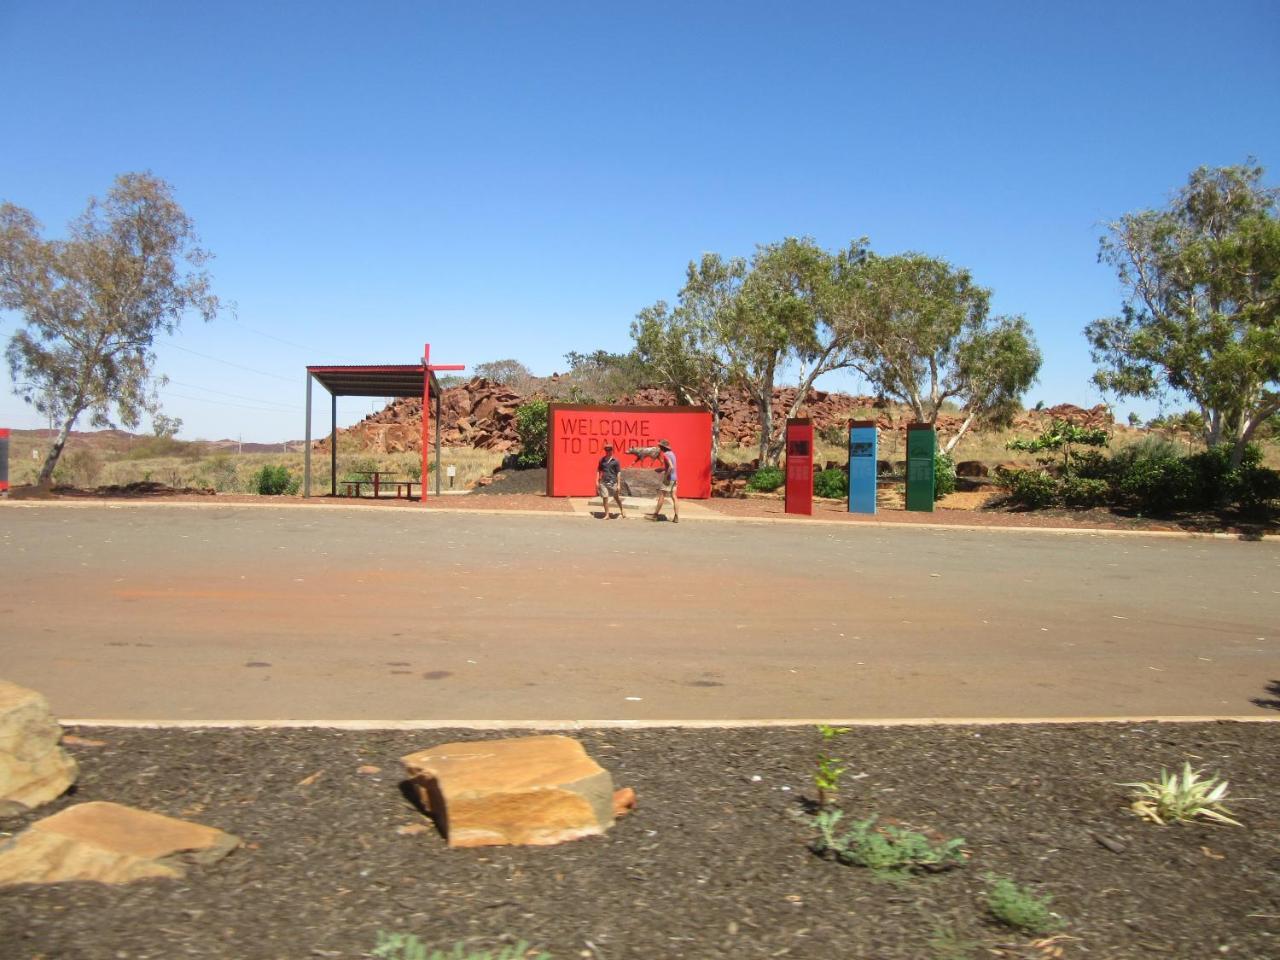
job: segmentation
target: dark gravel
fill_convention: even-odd
[[[40,810],[41,816],[75,801],[105,798],[207,823],[240,835],[248,845],[214,867],[196,868],[182,881],[149,881],[118,889],[85,883],[0,890],[0,958],[102,960],[187,957],[290,958],[367,956],[379,929],[413,932],[435,947],[462,941],[484,948],[523,937],[558,958],[939,958],[1033,957],[1098,958],[1276,958],[1280,952],[1280,724],[1219,724],[860,728],[839,742],[848,763],[844,802],[853,814],[875,813],[966,839],[971,858],[963,868],[928,878],[893,883],[816,857],[806,849],[807,828],[793,816],[812,792],[809,777],[819,738],[812,729],[586,731],[579,735],[593,756],[639,793],[639,808],[605,836],[549,848],[448,849],[435,831],[405,836],[396,829],[423,820],[399,789],[398,756],[434,743],[499,735],[471,731],[385,732],[80,729],[108,745],[73,747],[83,769],[76,795]],[[1230,778],[1239,814],[1246,827],[1148,825],[1128,812],[1120,782],[1147,778],[1186,759]],[[1068,938],[1038,948],[985,916],[982,875],[990,870],[1052,894]],[[383,768],[376,776],[356,772],[365,763]],[[4,823],[14,833],[34,816]]]

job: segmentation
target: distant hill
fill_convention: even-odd
[[[136,434],[117,429],[106,429],[95,431],[72,431],[68,439],[68,447],[94,449],[105,452],[124,453],[137,443],[153,438],[145,434]],[[246,442],[229,439],[184,441],[203,446],[211,452],[223,452],[264,453],[283,452],[286,445],[289,451],[301,451],[305,446],[305,440],[288,441],[287,444]],[[57,434],[47,429],[22,430],[15,429],[10,432],[13,439],[21,438],[37,446],[48,445]]]

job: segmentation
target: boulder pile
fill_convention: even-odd
[[[503,384],[479,377],[442,391],[440,437],[443,446],[510,452],[520,449],[515,412],[525,398]],[[881,431],[904,431],[912,418],[907,410],[876,396],[858,396],[810,389],[799,412],[814,421],[815,429],[842,428],[851,419],[874,420]],[[420,450],[422,403],[417,397],[396,400],[340,433],[356,439],[360,451],[391,453]],[[758,441],[760,422],[757,404],[742,391],[728,392],[721,403],[720,441],[728,444],[755,445]],[[1105,404],[1086,409],[1068,403],[1018,414],[1014,428],[1038,433],[1056,418],[1084,427],[1109,426],[1113,419]],[[678,406],[676,395],[663,388],[644,388],[618,400],[619,405],[650,406]],[[773,391],[772,414],[774,425],[780,423],[795,400],[798,388],[784,387]],[[938,416],[937,429],[942,438],[955,433],[963,423],[963,416],[945,413]],[[327,449],[328,437],[316,442],[317,449]],[[556,377],[547,382],[554,389]]]

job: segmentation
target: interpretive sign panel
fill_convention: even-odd
[[[875,514],[877,506],[877,473],[878,437],[875,421],[855,421],[850,423],[848,472],[849,476],[848,510],[857,513]]]
[[[786,454],[785,513],[811,515],[813,490],[813,442],[814,434],[812,422],[808,419],[788,419],[786,426]]]
[[[668,440],[677,460],[677,495],[682,498],[705,499],[711,497],[711,413],[699,407],[601,406],[550,404],[548,412],[548,454],[547,495],[552,496],[593,496],[596,491],[596,470],[606,442],[613,443],[615,455],[623,469],[641,466],[657,470],[663,466],[658,447],[659,440]]]
[[[913,424],[908,426],[907,437],[907,462],[906,509],[910,511],[934,512],[935,476],[936,433],[933,427],[927,424]]]

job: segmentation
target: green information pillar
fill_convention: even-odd
[[[925,424],[910,424],[907,431],[907,455],[906,510],[932,512],[934,508],[935,478],[936,432],[932,426]]]

